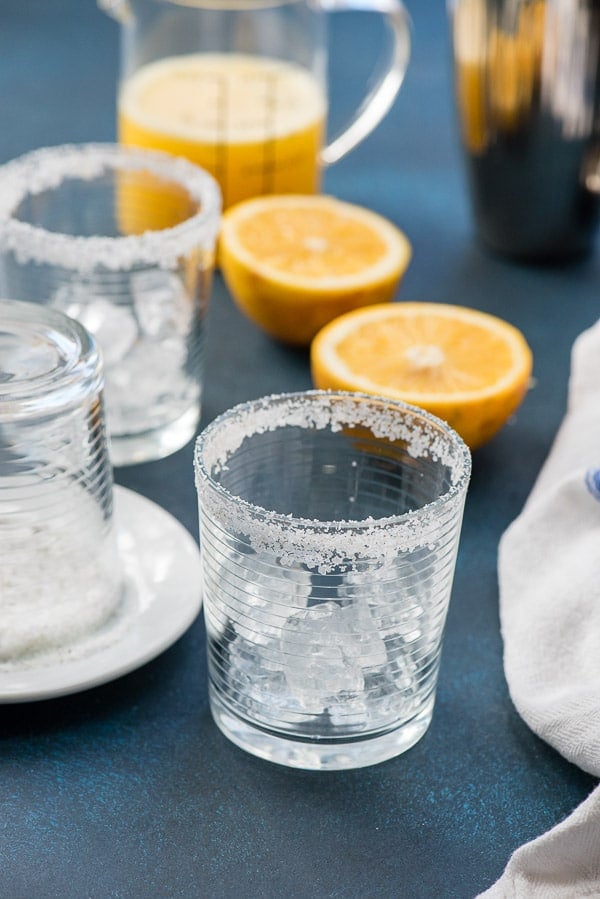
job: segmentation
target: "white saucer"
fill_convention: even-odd
[[[201,607],[200,555],[198,546],[187,530],[163,508],[131,490],[118,486],[114,490],[115,514],[119,550],[125,573],[125,596],[119,613],[101,630],[75,644],[21,660],[0,664],[0,704],[46,699],[77,692],[108,682],[134,670],[155,657],[175,642],[194,621]]]

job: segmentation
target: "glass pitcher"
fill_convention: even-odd
[[[98,0],[99,5],[121,23],[121,68],[118,104],[118,133],[121,143],[158,149],[190,159],[213,174],[222,188],[224,207],[255,195],[270,193],[312,193],[319,190],[322,168],[340,159],[371,132],[389,110],[401,86],[410,55],[410,33],[407,13],[401,0]],[[371,11],[384,15],[390,39],[382,50],[382,72],[344,130],[327,144],[326,131],[328,111],[327,68],[327,13],[347,10]]]

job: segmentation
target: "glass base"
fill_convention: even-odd
[[[308,770],[340,770],[360,768],[379,763],[402,754],[416,744],[426,732],[432,719],[435,696],[431,696],[416,716],[398,728],[382,735],[359,737],[329,742],[304,740],[281,736],[255,726],[231,713],[211,688],[210,695],[211,711],[215,722],[224,735],[239,747],[256,756],[285,766]]]
[[[175,421],[171,421],[161,427],[138,433],[128,434],[110,434],[110,456],[113,467],[123,466],[158,460],[167,457],[185,446],[195,435],[200,417],[200,410],[198,406],[194,405]]]

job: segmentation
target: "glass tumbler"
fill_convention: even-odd
[[[237,406],[214,420],[199,436],[194,456],[199,505],[205,617],[207,630],[210,703],[215,723],[235,743],[253,754],[285,765],[309,769],[343,769],[369,765],[403,753],[423,736],[432,718],[444,626],[450,596],[471,459],[468,448],[450,426],[422,410],[394,401],[357,394],[312,391],[272,396]]]
[[[112,463],[122,465],[162,458],[184,446],[195,434],[200,414],[205,320],[211,289],[215,244],[220,215],[220,192],[213,178],[189,162],[155,152],[121,148],[110,144],[82,144],[47,148],[30,153],[0,168],[0,284],[6,297],[43,303],[78,320],[98,341],[103,357],[107,419]]]
[[[94,341],[78,323],[53,310],[28,303],[1,300],[0,305],[0,665],[20,664],[42,653],[69,646],[108,623],[119,608],[122,597],[122,578],[113,523],[112,472],[108,456],[103,410],[101,361]]]

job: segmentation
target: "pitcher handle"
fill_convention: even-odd
[[[392,46],[386,69],[360,104],[355,114],[345,129],[321,150],[320,159],[321,165],[328,166],[338,161],[372,132],[390,110],[402,84],[409,61],[411,48],[410,37],[410,22],[408,14],[401,0],[320,0],[320,5],[325,13],[350,11],[375,12],[383,15],[392,37]]]

